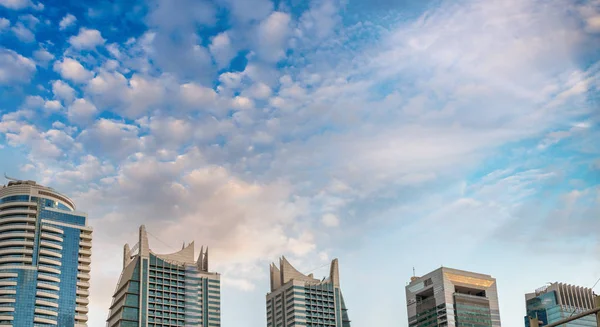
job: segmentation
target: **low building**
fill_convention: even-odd
[[[555,282],[540,288],[533,292],[525,295],[526,303],[527,316],[525,316],[525,326],[529,327],[530,323],[528,318],[538,318],[540,327],[571,317],[573,315],[595,308],[594,300],[595,296],[592,290],[593,289]],[[596,319],[596,315],[590,315],[566,324],[562,327],[597,327]]]

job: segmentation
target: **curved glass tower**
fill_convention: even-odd
[[[107,327],[172,327],[176,326],[197,327],[220,327],[220,274],[208,272],[208,250],[202,249],[196,261],[194,254],[194,242],[182,247],[180,251],[170,254],[156,254],[149,249],[147,233],[143,224],[139,230],[139,242],[131,248],[126,243],[124,247],[123,270],[114,294],[107,321]]]
[[[87,321],[92,239],[92,229],[86,225],[86,213],[77,212],[74,202],[67,197],[50,188],[39,185],[32,181],[19,181],[15,180],[0,188],[0,326],[73,327],[87,326]]]

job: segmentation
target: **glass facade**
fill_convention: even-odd
[[[0,270],[0,307],[6,307],[11,309],[0,310],[0,325],[29,326],[53,326],[78,327],[87,326],[87,311],[91,256],[91,229],[87,227],[85,214],[76,212],[72,202],[64,196],[51,189],[38,185],[33,182],[14,181],[0,190]]]
[[[525,318],[525,326],[530,327],[529,317],[534,318],[538,318],[540,326],[544,326],[567,318],[574,314],[580,313],[591,308],[573,307],[559,304],[557,291],[552,290],[538,295],[535,297],[526,301],[527,315]],[[595,314],[579,319],[564,325],[564,327],[597,327]]]
[[[457,326],[466,327],[492,327],[492,322],[489,301],[486,297],[480,296],[474,296],[463,294],[455,293],[454,297],[455,317]]]

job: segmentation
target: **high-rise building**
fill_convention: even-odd
[[[406,292],[409,327],[431,327],[435,326],[470,327],[501,327],[497,291],[496,280],[488,275],[481,274],[442,267],[422,277],[412,277],[410,283],[406,288]]]
[[[527,316],[525,318],[525,326],[529,327],[529,318],[538,318],[541,327],[567,318],[575,314],[595,308],[594,295],[592,289],[555,282],[538,289],[534,292],[525,295]],[[564,325],[564,327],[596,327],[596,315],[589,315]]]
[[[86,225],[86,214],[76,211],[74,201],[50,188],[39,185],[32,181],[11,180],[0,189],[0,326],[39,326],[80,327],[87,326],[87,321],[92,239],[92,229]]]
[[[149,249],[148,236],[145,227],[141,226],[139,230],[139,241],[131,249],[127,243],[124,247],[123,269],[114,294],[107,322],[107,327],[170,327],[175,326],[198,327],[220,327],[220,274],[209,272],[208,265],[208,249],[201,249],[199,256],[195,260],[194,249],[194,242],[183,246],[180,251],[170,254],[158,254]]]
[[[330,269],[330,276],[324,280],[315,279],[312,274],[304,275],[297,270],[282,256],[279,268],[272,264],[270,270],[271,292],[266,295],[267,317],[267,327],[296,327],[300,326],[313,327],[350,327],[350,322],[340,287],[338,260],[333,260]]]

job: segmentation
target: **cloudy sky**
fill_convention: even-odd
[[[95,229],[89,327],[102,327],[120,269],[123,243],[135,244],[138,225],[146,224],[154,250],[168,253],[193,240],[210,248],[211,268],[223,274],[222,325],[233,327],[265,326],[264,296],[268,290],[268,264],[284,254],[302,271],[324,276],[331,258],[340,258],[342,287],[354,326],[407,326],[404,288],[415,266],[418,275],[443,266],[488,273],[498,278],[502,323],[508,327],[522,326],[525,293],[554,280],[591,287],[600,275],[600,1],[542,0],[176,0],[95,1],[0,0],[0,170],[23,179],[34,179],[72,197]]]

